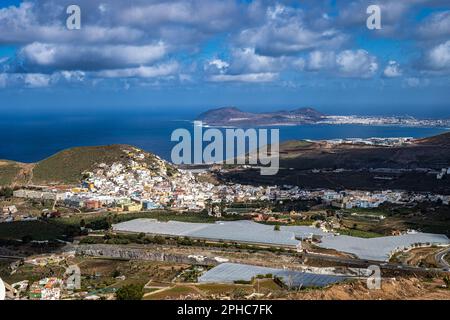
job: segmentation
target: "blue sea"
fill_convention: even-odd
[[[37,110],[20,110],[16,112],[3,113],[0,118],[1,137],[0,144],[0,159],[5,159],[23,162],[35,162],[50,156],[59,151],[76,146],[89,146],[115,144],[130,144],[156,154],[169,161],[171,150],[175,143],[170,141],[171,133],[178,128],[185,128],[192,131],[193,127],[192,121],[199,113],[187,110],[180,112],[133,110],[97,110],[46,112],[41,112]],[[411,137],[420,138],[434,135],[445,132],[445,129],[431,128],[382,127],[354,125],[304,125],[300,126],[280,126],[280,140],[307,139],[317,140],[322,139],[351,138],[388,137]]]

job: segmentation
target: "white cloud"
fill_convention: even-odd
[[[277,73],[251,73],[247,74],[243,74],[233,75],[226,74],[214,75],[209,78],[210,81],[215,82],[243,82],[256,83],[271,82],[277,79],[278,75]]]
[[[316,51],[318,50],[311,52],[308,57],[307,69],[311,71],[316,71],[320,70],[333,68],[335,66],[335,62],[336,56],[334,52],[326,51]]]
[[[211,70],[213,72],[215,71],[220,73],[224,73],[229,67],[230,66],[229,63],[220,59],[213,59],[206,64],[208,65],[204,68],[207,70]]]
[[[392,78],[399,77],[402,75],[402,70],[401,72],[400,65],[395,61],[389,61],[389,63],[388,64],[384,70],[383,75],[388,78]]]
[[[31,88],[37,88],[46,87],[50,85],[51,76],[44,74],[33,73],[29,73],[24,75],[24,81],[25,85]]]
[[[233,49],[232,54],[231,71],[235,73],[254,73],[271,72],[280,70],[283,66],[284,57],[277,58],[260,55],[255,53],[255,49],[251,48],[244,48],[242,49]]]
[[[80,82],[84,81],[85,77],[85,72],[79,71],[62,71],[58,74],[61,75],[66,81],[71,82]]]
[[[178,70],[178,64],[174,62],[171,63],[163,64],[156,66],[141,66],[136,68],[132,68],[112,70],[104,70],[97,73],[97,76],[108,78],[151,78],[167,76],[175,74]]]
[[[439,72],[440,71],[446,71],[450,70],[450,40],[434,47],[426,53],[424,64],[426,68],[430,70]]]
[[[378,65],[376,57],[364,50],[360,49],[358,50],[345,50],[338,53],[331,51],[314,51],[309,54],[306,65],[306,71],[325,71],[340,77],[365,78],[369,78],[375,75],[375,74],[378,69]]]
[[[448,37],[450,34],[450,11],[446,11],[442,12],[435,13],[430,15],[419,28],[418,33],[421,37],[428,39],[431,38]]]
[[[360,49],[355,51],[349,50],[345,50],[338,54],[336,58],[337,68],[338,71],[341,76],[348,77],[367,78],[371,77],[375,74],[378,69],[378,65],[375,57],[370,55],[367,51]]]
[[[256,52],[261,55],[272,56],[293,55],[308,50],[319,48],[337,48],[347,41],[348,37],[338,30],[331,28],[322,28],[314,29],[306,24],[303,17],[303,10],[278,5],[267,9],[265,24],[254,28],[250,28],[242,31],[239,36],[239,42],[244,45],[254,47]]]
[[[126,67],[151,63],[164,57],[167,51],[166,46],[162,43],[140,46],[118,45],[92,46],[85,46],[50,44],[40,43],[36,42],[26,46],[20,51],[20,55],[25,59],[25,63],[30,66],[36,66],[59,69],[70,70],[89,70]]]

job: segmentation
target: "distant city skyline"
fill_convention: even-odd
[[[297,1],[232,0],[203,2],[199,0],[153,1],[39,0],[7,0],[0,3],[0,112],[13,112],[17,110],[76,110],[145,108],[166,113],[168,108],[194,113],[215,107],[234,106],[248,111],[290,109],[309,106],[330,114],[412,115],[426,117],[450,117],[450,7],[445,0],[379,1],[358,0],[352,1],[311,0]],[[373,3],[381,7],[382,30],[370,30],[366,27],[367,7]],[[81,7],[81,30],[66,30],[67,8],[71,3]]]

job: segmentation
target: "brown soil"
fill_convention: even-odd
[[[324,300],[423,300],[450,300],[450,290],[446,288],[442,288],[443,284],[442,280],[438,279],[432,282],[423,282],[416,278],[403,278],[399,279],[389,279],[383,280],[381,290],[369,290],[364,282],[361,281],[336,285],[326,289],[320,290],[306,290],[302,292],[293,293],[289,295],[289,299]]]

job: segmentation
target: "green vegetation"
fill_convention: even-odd
[[[144,290],[142,286],[135,284],[131,284],[129,285],[123,286],[123,287],[117,290],[116,295],[117,300],[142,300],[144,294]]]
[[[367,238],[371,238],[382,237],[385,235],[377,233],[368,231],[367,231],[356,229],[337,229],[339,230],[335,230],[342,235],[353,236],[351,237]]]
[[[450,276],[446,275],[447,276],[444,276],[443,280],[448,290],[449,288],[450,290]]]
[[[4,188],[0,188],[0,199],[1,197],[8,198],[9,198],[13,196],[13,189],[9,187],[2,187]]]
[[[69,228],[67,228],[63,225],[53,223],[44,221],[34,221],[22,222],[18,222],[8,223],[0,223],[0,239],[5,240],[23,240],[25,239],[29,241],[34,240],[40,241],[49,240],[61,239],[64,234],[66,234],[66,231],[70,232]]]
[[[102,163],[111,164],[115,162],[120,162],[126,160],[128,156],[123,150],[132,150],[136,148],[126,145],[110,145],[108,146],[82,147],[77,147],[62,151],[48,158],[37,163],[33,171],[33,182],[38,184],[49,183],[78,184],[83,177],[83,172],[93,170],[98,164]],[[141,151],[147,155],[144,161],[151,169],[157,161],[154,155]],[[167,164],[166,168],[169,176],[175,174],[176,170],[173,166]]]
[[[105,163],[111,163],[120,161],[124,159],[126,155],[121,151],[127,146],[119,145],[110,145],[112,146],[89,147],[78,147],[62,151],[38,163],[33,170],[33,183],[47,183],[51,182],[73,184],[79,183],[84,171],[93,169],[96,164]]]
[[[20,170],[20,168],[19,164],[12,161],[8,161],[0,160],[0,186],[8,186],[12,184],[19,174]]]

